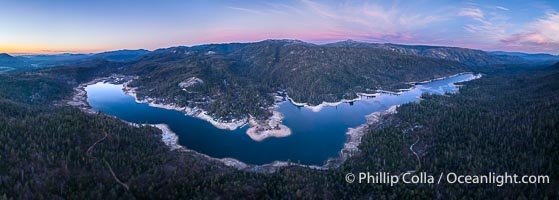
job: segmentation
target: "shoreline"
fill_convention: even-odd
[[[128,86],[132,79],[123,84],[123,90],[125,94],[132,96],[137,103],[146,103],[150,106],[165,109],[178,111],[190,116],[209,122],[216,128],[233,131],[248,124],[250,126],[245,133],[253,140],[259,142],[270,137],[277,137],[279,138],[291,135],[291,130],[286,126],[282,124],[283,116],[280,112],[276,111],[278,105],[271,106],[270,109],[273,115],[265,120],[257,120],[253,117],[240,119],[235,119],[231,122],[221,122],[216,120],[205,111],[201,109],[186,107],[181,107],[175,104],[169,104],[155,103],[156,99],[148,97],[143,100],[139,100],[137,96],[136,88]]]
[[[89,82],[81,84],[78,87],[74,88],[75,92],[71,100],[67,100],[65,104],[77,107],[87,113],[98,113],[94,109],[93,111],[87,101],[87,94],[85,87],[102,81],[106,82],[114,79],[127,81],[123,84],[123,91],[134,98],[137,103],[148,103],[150,106],[183,112],[189,115],[209,122],[217,128],[233,130],[248,124],[250,126],[246,134],[255,141],[261,141],[269,137],[286,137],[291,135],[291,130],[286,126],[282,124],[283,116],[277,109],[279,104],[275,103],[270,109],[272,112],[272,116],[265,120],[257,120],[253,117],[236,121],[231,123],[225,123],[214,120],[202,110],[197,110],[186,107],[179,107],[175,105],[151,103],[155,99],[142,100],[141,102],[136,96],[135,89],[127,86],[135,77],[116,75],[114,74],[108,77],[95,79]],[[326,160],[323,165],[306,165],[284,161],[275,161],[261,165],[256,165],[248,164],[233,158],[215,158],[199,152],[186,148],[178,143],[178,135],[171,130],[166,124],[142,124],[151,126],[161,130],[162,134],[161,139],[165,145],[169,147],[171,151],[189,152],[207,159],[220,162],[227,166],[242,170],[256,172],[273,173],[282,167],[293,166],[304,167],[317,170],[327,170],[332,167],[337,168],[341,166],[344,162],[356,152],[360,152],[359,147],[362,138],[367,132],[368,128],[380,122],[383,116],[397,113],[396,109],[401,105],[395,105],[385,110],[371,113],[365,116],[368,121],[354,128],[348,128],[346,132],[347,139],[337,157]],[[287,96],[287,101],[297,106],[301,106],[318,113],[323,108],[329,106],[336,106],[342,103],[354,102],[359,100],[363,97],[375,97],[386,92],[378,89],[376,93],[371,94],[363,93],[357,93],[358,98],[351,100],[344,99],[338,102],[324,102],[315,106],[310,106],[306,103],[297,103]],[[399,89],[399,92],[395,92],[385,91],[390,94],[400,94],[416,87],[416,82],[410,82],[413,86],[408,89]],[[463,81],[451,83],[458,87],[457,83],[469,81],[482,77],[482,75],[472,73],[473,77]],[[468,72],[457,74],[419,83],[425,83],[470,73]],[[138,127],[142,125],[122,120],[132,126]],[[278,103],[287,102],[285,100]]]
[[[154,107],[177,111],[185,113],[185,114],[196,118],[201,119],[210,123],[217,128],[227,130],[235,130],[244,125],[249,121],[246,118],[238,120],[234,120],[231,122],[222,122],[215,120],[212,116],[208,115],[206,111],[200,109],[187,107],[181,107],[175,104],[169,104],[155,103],[156,99],[151,98],[149,97],[143,100],[141,100],[137,97],[136,88],[127,86],[132,81],[130,80],[123,84],[123,90],[126,95],[132,96],[137,103],[147,103],[149,106]]]
[[[220,159],[211,157],[207,155],[187,148],[183,146],[178,143],[178,135],[170,129],[167,124],[139,124],[123,120],[115,116],[110,116],[120,120],[130,126],[138,128],[142,126],[150,126],[159,129],[161,132],[161,140],[165,146],[169,147],[170,151],[175,151],[186,152],[191,153],[195,155],[200,156],[206,159],[215,161],[220,162],[227,166],[235,168],[241,170],[248,168],[248,165],[238,160],[231,158],[222,158]],[[123,81],[121,80],[133,79],[133,77],[126,76],[113,74],[108,77],[97,78],[85,83],[80,84],[74,88],[74,93],[70,99],[64,100],[63,104],[78,108],[82,111],[88,114],[96,114],[100,112],[93,110],[87,101],[87,92],[85,89],[87,86],[95,84],[99,82],[109,82],[112,80]]]
[[[314,112],[320,112],[323,108],[328,107],[335,107],[343,103],[351,103],[360,100],[362,96],[358,95],[362,93],[357,93],[358,97],[354,99],[343,99],[337,102],[323,102],[317,105],[310,105],[307,103],[302,103],[294,101],[293,99],[288,96],[287,97],[288,101],[294,105],[299,107],[303,107],[310,110]],[[377,94],[373,94],[371,95],[375,95]]]
[[[165,146],[169,147],[170,151],[175,151],[191,153],[209,160],[220,162],[227,166],[242,170],[249,169],[251,166],[253,171],[274,172],[276,170],[260,170],[260,166],[254,165],[248,165],[245,163],[232,158],[215,158],[199,152],[186,148],[178,143],[178,135],[170,129],[167,124],[139,124],[123,120],[115,116],[108,116],[116,118],[133,127],[150,126],[159,129],[161,132],[161,140]],[[70,106],[75,107],[88,114],[96,114],[100,112],[93,110],[87,101],[87,92],[85,89],[87,86],[95,84],[99,82],[116,82],[126,80],[127,83],[135,77],[113,74],[107,77],[97,78],[85,83],[80,84],[74,88],[74,92],[70,99],[65,99],[62,103]],[[166,106],[160,104],[157,106]],[[246,122],[241,125],[246,125]]]
[[[323,101],[323,102],[317,105],[312,105],[305,103],[297,102],[288,96],[286,97],[288,101],[294,105],[299,107],[303,107],[310,110],[314,112],[320,112],[323,108],[328,107],[335,107],[343,103],[350,103],[355,102],[360,100],[364,97],[368,98],[371,97],[376,97],[382,94],[386,94],[399,95],[403,93],[411,90],[419,84],[423,84],[428,83],[435,81],[454,77],[466,74],[471,74],[474,76],[471,78],[463,81],[452,83],[454,87],[455,86],[460,87],[460,85],[455,85],[458,83],[470,81],[482,77],[482,74],[475,74],[471,72],[463,72],[457,74],[446,76],[424,81],[418,82],[408,82],[406,83],[412,85],[410,88],[396,89],[398,92],[389,91],[377,89],[374,93],[355,93],[359,97],[352,99],[343,99],[339,101],[335,102],[327,102]]]
[[[170,129],[168,125],[166,124],[144,124],[160,129],[162,132],[162,141],[169,147],[171,151],[178,150],[186,150],[186,147],[183,146],[178,143],[178,135]]]
[[[477,75],[472,72],[462,72],[460,73],[448,76],[445,76],[437,78],[424,81],[416,82],[407,82],[407,84],[411,84],[415,86],[415,85],[420,84],[430,83],[431,82],[440,80],[453,77],[462,75],[467,74],[471,74],[475,77],[477,77],[473,79],[475,79],[481,77],[481,74],[477,74]],[[479,76],[479,77],[476,76],[480,75]],[[470,80],[472,80],[471,78]],[[467,79],[466,81],[468,81]]]
[[[221,159],[213,158],[204,154],[201,154],[211,159],[220,161],[226,165],[234,167],[240,170],[259,172],[273,173],[282,167],[295,166],[308,168],[318,170],[327,170],[332,167],[337,168],[341,166],[347,159],[354,155],[354,153],[359,152],[359,147],[362,138],[367,132],[368,128],[381,122],[383,116],[389,115],[397,113],[397,108],[401,105],[394,105],[385,110],[371,113],[365,116],[366,122],[354,128],[348,128],[345,134],[347,135],[347,139],[337,157],[328,159],[323,165],[307,165],[295,163],[290,163],[286,161],[274,161],[270,163],[261,165],[255,165],[247,164],[241,161],[231,158],[225,158]],[[362,97],[374,97],[383,94],[377,90],[377,93],[369,94],[364,93],[357,98],[351,101],[345,99],[334,103],[325,103],[315,106],[305,106],[307,103],[301,103],[293,102],[291,98],[287,97],[288,101],[297,106],[303,106],[314,111],[312,108],[319,108],[321,109],[329,105],[351,102],[359,100]],[[463,81],[452,83],[453,84],[469,81],[482,77],[482,74],[473,74],[472,72],[473,77]],[[399,89],[399,92],[389,92],[389,94],[399,94],[412,89],[417,86],[414,85],[408,89]],[[440,78],[436,79],[440,80],[470,73],[466,72]],[[436,80],[430,81],[425,81],[421,83],[431,82]],[[273,109],[277,108],[276,104]],[[417,97],[420,101],[421,97]],[[223,160],[226,159],[227,163]]]
[[[264,140],[270,137],[275,137],[279,138],[288,136],[292,133],[290,128],[282,124],[283,120],[283,114],[277,110],[277,105],[271,108],[272,112],[272,116],[265,120],[257,120],[253,117],[250,118],[249,123],[250,128],[247,129],[246,134],[253,140],[259,142]]]
[[[217,158],[211,157],[207,155],[187,148],[183,146],[178,143],[178,135],[170,129],[167,124],[141,124],[153,127],[159,129],[162,133],[161,137],[164,144],[170,148],[170,151],[176,151],[195,154],[194,155],[203,157],[205,159],[220,162],[227,166],[235,168],[241,170],[246,168],[250,165],[245,164],[245,163],[235,159],[231,158]],[[137,126],[140,124],[131,123]]]
[[[96,78],[88,82],[80,84],[72,90],[74,90],[74,91],[71,97],[71,99],[63,100],[63,104],[78,108],[83,111],[90,114],[94,114],[98,113],[97,111],[93,110],[87,100],[87,92],[85,89],[87,86],[95,84],[99,82],[108,82],[108,81],[116,79],[117,81],[126,79],[130,77],[128,77],[121,75],[113,74],[109,76],[108,77]]]
[[[340,151],[341,156],[344,160],[353,155],[353,153],[360,151],[358,147],[359,147],[362,138],[367,132],[368,128],[380,122],[382,117],[388,115],[397,113],[397,108],[401,105],[394,105],[385,110],[381,111],[374,112],[365,116],[367,122],[358,126],[354,128],[348,128],[346,134],[348,137],[347,141],[344,143],[344,147]]]
[[[202,157],[209,160],[220,162],[227,166],[236,168],[240,170],[245,169],[250,166],[238,160],[231,158],[215,158],[188,148],[179,144],[178,141],[178,136],[175,132],[171,130],[167,124],[141,124],[156,128],[161,130],[162,134],[161,137],[164,144],[170,148],[170,151],[176,151],[195,154],[194,155]],[[132,123],[138,126],[138,124]]]

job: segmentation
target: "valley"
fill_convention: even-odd
[[[124,74],[136,75],[140,77],[128,85],[135,88],[140,100],[151,98],[162,103],[175,104],[181,107],[198,107],[207,111],[209,115],[224,122],[234,119],[249,118],[249,115],[261,120],[266,118],[272,114],[269,108],[273,105],[276,93],[287,93],[294,102],[305,102],[311,105],[318,105],[324,102],[335,102],[345,99],[355,99],[358,93],[374,93],[377,89],[392,90],[411,87],[403,83],[413,81],[423,81],[467,71],[468,67],[461,63],[456,62],[402,54],[375,48],[331,47],[324,45],[315,45],[298,41],[280,40],[268,40],[256,43],[204,45],[189,48],[180,47],[158,50],[151,55],[123,66]],[[179,83],[192,78],[201,79],[203,83],[190,86],[186,89],[179,87]]]
[[[443,169],[461,172],[484,172],[491,169],[534,174],[549,174],[554,183],[559,172],[553,167],[559,160],[554,152],[558,143],[557,136],[558,66],[514,58],[495,57],[482,51],[445,47],[446,58],[433,57],[426,53],[413,53],[388,50],[383,48],[340,45],[317,45],[286,40],[267,40],[261,42],[206,45],[160,49],[126,61],[86,60],[60,66],[11,72],[0,75],[0,149],[0,195],[22,198],[217,198],[225,196],[263,198],[344,198],[389,197],[394,198],[467,196],[474,198],[489,196],[505,197],[514,196],[519,191],[528,198],[541,198],[557,196],[554,184],[487,187],[480,185],[412,185],[398,184],[394,186],[349,184],[344,179],[345,174],[363,171],[389,171],[394,175],[411,169],[436,173]],[[291,133],[279,137],[249,136],[250,119],[266,122],[276,111],[284,117],[273,119],[291,129]],[[458,51],[461,56],[484,57],[485,61],[452,55]],[[218,128],[207,121],[235,125]],[[434,51],[441,48],[421,47]],[[338,158],[342,149],[343,159]]]
[[[364,116],[376,112],[380,112],[393,106],[397,106],[404,103],[418,101],[417,97],[425,93],[442,94],[456,92],[457,88],[452,84],[478,78],[471,74],[464,74],[419,85],[410,90],[398,94],[378,93],[373,97],[362,96],[352,103],[346,103],[334,106],[328,106],[319,111],[300,107],[284,100],[276,105],[275,112],[282,117],[278,125],[288,129],[289,134],[260,136],[266,131],[250,130],[257,129],[261,125],[250,123],[246,120],[242,123],[230,129],[209,119],[199,117],[189,108],[178,108],[168,105],[154,105],[136,101],[133,96],[127,96],[123,91],[123,86],[100,82],[85,87],[87,94],[87,101],[91,108],[133,123],[168,124],[171,130],[178,134],[178,142],[186,148],[218,158],[234,158],[246,163],[261,165],[279,161],[284,163],[288,160],[305,165],[315,165],[326,168],[331,164],[337,166],[340,162],[330,162],[331,157],[334,160],[346,160],[345,155],[352,153],[350,149],[356,150],[359,144],[345,143],[351,141],[360,141],[360,138],[349,140],[344,136],[354,128],[366,122]]]
[[[139,1],[73,0],[0,0],[0,200],[174,199],[255,199],[259,200],[292,199],[358,200],[457,199],[559,199],[559,0],[526,0],[504,1],[492,0],[422,1],[286,0]]]

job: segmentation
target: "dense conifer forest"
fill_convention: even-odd
[[[363,198],[412,199],[421,197],[436,198],[482,198],[490,196],[508,198],[552,199],[558,197],[559,132],[559,65],[547,67],[533,67],[506,65],[489,66],[475,69],[484,74],[483,78],[465,83],[458,94],[439,96],[426,95],[420,103],[405,104],[399,108],[397,114],[386,116],[382,122],[371,128],[360,146],[361,152],[351,158],[339,168],[323,171],[291,166],[271,174],[239,171],[188,152],[171,152],[160,140],[160,130],[149,127],[135,127],[106,114],[87,114],[76,108],[65,106],[60,102],[69,97],[77,84],[107,75],[127,66],[103,61],[88,62],[79,66],[56,68],[30,72],[0,75],[0,199],[83,199],[184,198],[188,199],[225,198],[309,198],[352,199]],[[344,179],[346,173],[386,171],[395,174],[414,169],[434,174],[446,172],[482,174],[487,172],[550,175],[552,184],[520,184],[503,186],[450,184],[434,185],[423,184],[417,185],[347,184]],[[421,165],[409,147],[414,143]]]
[[[226,120],[245,118],[249,115],[264,119],[270,115],[268,108],[274,103],[274,95],[279,91],[285,91],[293,101],[315,105],[325,102],[335,102],[345,99],[353,99],[357,97],[356,93],[375,93],[378,89],[387,90],[401,89],[412,87],[406,82],[415,81],[423,81],[451,75],[469,70],[469,66],[460,62],[394,52],[388,49],[314,45],[299,41],[267,40],[262,42],[238,44],[219,44],[190,47],[176,47],[158,50],[135,61],[123,65],[121,73],[140,76],[129,85],[137,88],[139,98],[153,98],[162,103],[201,108],[209,112],[212,116]],[[188,87],[178,87],[191,78],[202,80]]]

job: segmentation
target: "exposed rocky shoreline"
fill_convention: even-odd
[[[87,86],[92,85],[99,82],[108,82],[115,83],[130,79],[132,77],[121,75],[114,74],[108,77],[98,78],[85,83],[83,83],[74,88],[74,93],[71,98],[65,101],[65,104],[68,105],[79,108],[81,110],[87,113],[97,113],[97,111],[91,109],[90,105],[87,101],[87,93],[85,89]]]
[[[323,102],[317,105],[312,105],[305,103],[297,102],[288,96],[287,95],[287,99],[293,104],[297,106],[306,108],[314,112],[320,112],[323,108],[328,107],[334,107],[339,105],[343,103],[349,103],[353,102],[358,101],[363,97],[375,97],[381,94],[393,94],[397,95],[402,93],[408,91],[412,90],[415,86],[419,84],[423,84],[435,81],[453,77],[465,74],[469,74],[472,72],[462,72],[464,73],[453,74],[455,75],[446,76],[425,81],[419,82],[407,82],[413,87],[401,89],[397,89],[398,92],[382,90],[375,90],[375,93],[355,93],[358,97],[354,99],[343,99],[339,101],[335,102]],[[472,78],[464,81],[467,81],[479,78],[483,75],[480,74],[474,74]]]
[[[341,157],[345,158],[349,157],[353,153],[360,151],[358,147],[361,142],[361,139],[367,131],[369,127],[376,124],[380,122],[382,116],[396,113],[396,110],[399,105],[394,105],[396,106],[392,106],[386,110],[378,112],[375,112],[365,116],[367,120],[367,122],[355,128],[349,128],[346,134],[348,138],[342,150],[340,151]]]
[[[96,79],[87,83],[81,84],[75,88],[75,94],[66,104],[78,107],[82,110],[89,113],[96,113],[87,102],[87,93],[84,88],[90,85],[101,81],[123,83],[123,91],[134,98],[137,103],[147,103],[153,107],[175,110],[186,113],[188,115],[202,119],[209,122],[213,125],[218,128],[229,130],[234,130],[249,123],[250,128],[247,130],[247,134],[255,141],[261,141],[269,137],[286,137],[291,135],[291,130],[286,126],[282,124],[283,116],[277,109],[277,104],[270,108],[273,114],[266,120],[257,120],[253,117],[246,119],[236,120],[232,122],[222,122],[215,120],[204,111],[170,104],[163,104],[155,103],[156,99],[148,98],[144,100],[139,100],[136,95],[136,90],[128,85],[135,77],[116,75],[112,75],[109,77]],[[162,141],[173,151],[191,152],[207,159],[217,161],[234,168],[248,171],[273,173],[282,167],[291,166],[295,166],[306,167],[319,170],[326,170],[333,167],[337,168],[356,152],[358,152],[362,137],[367,133],[368,128],[380,122],[383,116],[396,113],[396,110],[399,105],[395,105],[386,110],[372,113],[366,116],[367,122],[355,128],[349,128],[346,134],[348,137],[338,157],[327,160],[324,165],[320,166],[314,165],[305,165],[294,163],[290,163],[283,161],[275,161],[271,163],[262,165],[250,165],[232,158],[214,158],[187,148],[178,144],[178,137],[166,124],[145,124],[162,130]],[[311,106],[305,103],[298,103],[287,97],[288,100],[295,105],[307,108],[315,112],[319,112],[323,108],[329,106],[336,106],[342,103],[347,103],[357,101],[362,97],[372,97],[377,96],[383,93],[398,94],[411,89],[416,86],[414,86],[409,89],[403,89],[398,92],[393,92],[377,90],[375,94],[358,93],[358,98],[350,100],[342,100],[338,102],[324,102],[315,106]],[[468,72],[435,79],[429,81],[419,82],[425,83],[468,73]],[[465,81],[476,79],[482,76],[478,74]],[[139,126],[138,124],[127,122],[132,125]],[[414,82],[409,83],[414,85],[419,83]]]
[[[354,102],[360,100],[361,97],[358,93],[358,97],[354,99],[343,99],[337,102],[322,102],[321,104],[315,105],[310,105],[306,103],[302,103],[294,101],[292,98],[288,97],[287,98],[291,103],[297,106],[306,108],[314,112],[319,112],[325,107],[334,107],[339,105],[343,103],[349,103]]]
[[[137,96],[136,88],[129,86],[130,80],[123,84],[123,91],[134,98],[137,103],[147,103],[151,106],[161,108],[182,112],[190,116],[198,118],[207,121],[217,128],[228,130],[234,130],[247,124],[251,127],[245,132],[250,138],[256,141],[261,141],[270,137],[285,137],[291,135],[291,130],[286,126],[282,124],[283,116],[280,112],[274,111],[278,108],[275,106],[271,107],[272,116],[265,120],[258,120],[253,117],[241,119],[235,119],[230,122],[225,122],[217,120],[211,116],[205,111],[200,109],[187,107],[182,107],[175,104],[169,104],[155,103],[158,101],[153,98],[147,97],[142,100],[140,100]]]
[[[231,122],[224,122],[216,120],[212,117],[208,115],[206,111],[199,109],[187,107],[181,107],[175,104],[168,104],[158,103],[156,99],[149,97],[143,98],[145,99],[140,100],[137,95],[136,88],[132,87],[128,85],[132,80],[130,80],[123,84],[123,89],[124,93],[133,97],[137,103],[146,103],[153,107],[162,108],[170,110],[174,110],[185,113],[190,116],[195,117],[207,121],[217,128],[221,129],[230,130],[234,130],[246,124],[248,120],[244,119],[235,120]]]
[[[178,135],[174,132],[165,124],[139,124],[127,121],[120,119],[129,125],[134,127],[149,126],[159,129],[162,133],[161,138],[164,144],[169,147],[171,151],[189,152],[206,159],[217,161],[222,163],[227,166],[233,167],[237,169],[247,169],[249,165],[235,159],[229,158],[224,158],[220,159],[211,157],[207,155],[188,149],[178,143]],[[99,113],[92,109],[87,101],[87,93],[85,89],[88,86],[100,82],[108,82],[113,83],[128,82],[135,78],[133,77],[114,74],[108,77],[98,78],[93,80],[86,83],[80,84],[78,87],[74,88],[74,95],[70,99],[65,101],[65,104],[76,107],[83,111],[90,114],[94,114]]]
[[[283,114],[275,110],[275,106],[272,111],[273,115],[266,120],[260,121],[253,117],[250,118],[249,123],[250,128],[246,132],[249,137],[255,141],[261,141],[269,137],[286,137],[292,134],[290,128],[282,124]]]

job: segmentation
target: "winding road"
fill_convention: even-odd
[[[108,162],[107,160],[103,159],[103,160],[111,174],[114,180],[122,186],[128,191],[129,190],[129,186],[125,183],[120,180],[116,175],[112,169],[112,168]],[[87,155],[94,159],[97,159],[89,154],[94,148],[96,145],[104,141],[108,136],[108,135],[105,131],[104,133],[104,137],[98,140],[87,149],[86,154]]]

